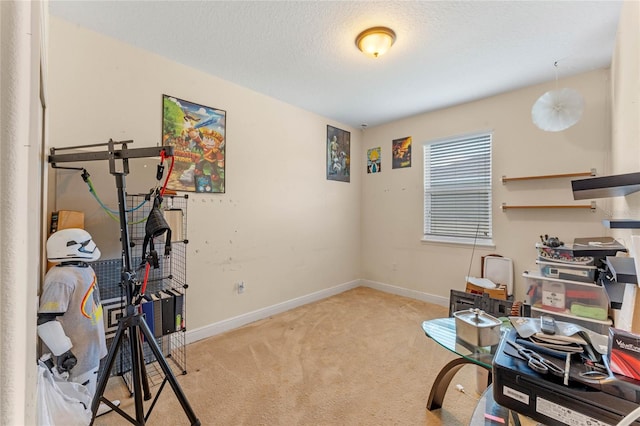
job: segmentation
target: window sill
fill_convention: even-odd
[[[480,240],[475,240],[475,242],[473,238],[464,238],[442,237],[428,237],[424,236],[421,240],[421,243],[426,244],[448,244],[458,246],[474,246],[486,248],[496,248],[495,243],[491,240],[492,241]]]

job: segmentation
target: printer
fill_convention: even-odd
[[[545,355],[544,358],[566,372],[566,377],[559,377],[548,373],[542,374],[530,368],[529,364],[509,342],[517,342],[519,336],[515,328],[505,333],[496,351],[493,361],[493,398],[499,405],[527,416],[548,426],[578,425],[593,426],[615,425],[640,405],[640,382],[626,377],[612,374],[606,365],[606,356],[601,356],[606,368],[598,375],[588,374],[593,371],[592,364],[584,362],[580,355],[573,355],[569,364],[563,359]],[[632,425],[640,426],[640,420],[636,420]]]

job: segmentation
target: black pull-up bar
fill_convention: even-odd
[[[110,139],[107,143],[92,144],[60,148],[50,148],[50,154],[48,157],[48,161],[53,168],[74,169],[76,168],[62,167],[57,164],[62,163],[86,161],[109,160],[110,164],[110,172],[113,174],[118,173],[115,169],[115,160],[123,160],[124,170],[120,173],[128,174],[128,159],[135,158],[147,158],[160,156],[163,151],[165,158],[173,155],[173,146],[152,147],[148,147],[129,149],[127,145],[134,142],[132,140],[122,141],[114,141]],[[56,152],[67,150],[72,150],[90,148],[96,147],[108,147],[105,151],[78,152],[62,154],[57,154]],[[121,149],[115,149],[115,145],[121,145]],[[82,171],[82,168],[77,169]]]

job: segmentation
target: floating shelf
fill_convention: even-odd
[[[630,257],[626,257],[606,256],[605,262],[613,276],[614,280],[619,283],[625,283],[638,284],[637,274],[635,268],[635,259]]]
[[[606,219],[602,221],[602,222],[605,227],[612,229],[636,229],[640,228],[640,220],[622,219]]]
[[[595,212],[596,206],[596,202],[592,202],[588,205],[507,205],[506,203],[502,203],[501,208],[504,211],[511,209],[589,209]]]
[[[635,192],[640,191],[640,172],[610,176],[596,177],[587,179],[573,180],[572,185],[574,200],[579,200],[591,198],[602,198],[620,196],[624,196]]]
[[[559,174],[543,175],[533,176],[513,177],[509,178],[503,175],[501,178],[502,183],[504,184],[508,182],[517,181],[534,180],[545,179],[566,178],[571,177],[596,176],[596,169],[592,169],[588,172],[579,172],[575,173]]]

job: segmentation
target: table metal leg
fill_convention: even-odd
[[[451,361],[442,368],[435,380],[432,386],[426,408],[431,411],[442,407],[443,400],[450,383],[455,374],[466,364],[472,364],[478,366],[480,365],[463,357],[457,358]],[[489,377],[489,382],[491,382],[491,374]]]

